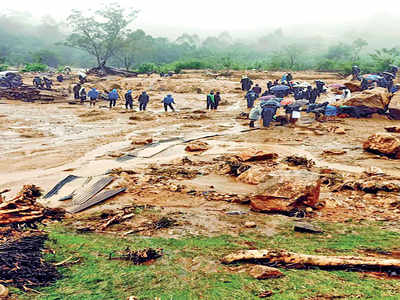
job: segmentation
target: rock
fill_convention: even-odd
[[[279,278],[284,276],[284,274],[278,269],[266,266],[260,265],[254,265],[249,271],[249,275],[256,279],[261,280],[269,279],[274,278]]]
[[[334,149],[329,149],[331,150],[327,150],[323,151],[323,154],[326,155],[342,155],[348,153],[344,150]]]
[[[251,222],[249,221],[247,222],[243,225],[247,228],[253,228],[257,227],[257,224],[255,222]]]
[[[294,156],[288,156],[285,160],[285,162],[289,164],[291,166],[304,166],[308,168],[312,168],[315,164],[315,163],[313,160],[305,158],[306,157],[301,157],[293,155]]]
[[[153,138],[149,137],[145,137],[147,138],[139,138],[132,140],[132,143],[130,144],[137,145],[145,145],[153,143]]]
[[[241,174],[238,178],[238,180],[244,183],[255,185],[257,185],[265,181],[268,176],[267,171],[266,169],[259,167],[251,167],[251,168]]]
[[[260,298],[267,298],[273,296],[273,292],[271,291],[265,291],[261,292],[258,296]]]
[[[260,161],[274,159],[278,158],[278,154],[274,153],[267,152],[263,150],[251,149],[249,150],[241,153],[237,156],[243,161]]]
[[[373,90],[367,90],[362,92],[362,93],[355,95],[351,98],[348,100],[344,101],[343,105],[354,106],[367,106],[373,108],[383,109],[388,105],[389,105],[391,100],[391,96],[387,91],[386,89],[382,88],[376,88]]]
[[[385,129],[387,132],[396,133],[400,133],[400,127],[396,126],[392,126],[394,127],[385,127]]]
[[[377,167],[372,166],[370,167],[366,170],[365,169],[364,173],[369,176],[379,175],[383,175],[385,174],[381,169]]]
[[[289,213],[294,209],[310,207],[316,209],[320,209],[324,207],[324,203],[319,201],[321,181],[318,174],[313,173],[306,171],[285,171],[275,174],[270,174],[271,178],[261,185],[257,193],[250,198],[250,201],[252,210],[259,212],[266,212]]]
[[[304,233],[313,233],[318,234],[323,233],[323,230],[320,228],[309,223],[297,223],[294,227],[294,231]]]
[[[370,136],[363,146],[364,150],[370,152],[381,155],[387,156],[391,158],[400,159],[400,138],[386,133],[378,133]]]
[[[344,83],[344,87],[345,85],[352,93],[357,92],[361,92],[361,84],[357,84],[356,82],[352,81]]]
[[[8,288],[1,284],[0,285],[0,299],[7,299],[8,295],[9,295],[9,292]]]
[[[336,134],[342,134],[340,135],[346,134],[345,129],[341,127],[339,127],[335,129],[334,132]]]
[[[195,141],[190,143],[186,146],[185,151],[190,152],[194,152],[205,151],[209,149],[209,147],[208,143],[203,142],[199,141]]]

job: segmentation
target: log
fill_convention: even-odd
[[[400,259],[388,259],[373,257],[334,256],[311,255],[301,254],[285,251],[287,250],[247,250],[231,254],[226,256],[222,259],[222,263],[227,264],[231,264],[236,262],[261,261],[269,264],[280,265],[289,265],[290,267],[301,268],[309,267],[313,266],[322,268],[341,269],[354,268],[364,270],[388,270],[400,269]]]

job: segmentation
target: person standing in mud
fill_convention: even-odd
[[[257,96],[255,92],[254,91],[250,91],[246,94],[245,98],[247,99],[247,108],[250,109],[254,107],[255,100],[257,99]]]
[[[39,88],[43,88],[43,84],[42,80],[39,76],[35,76],[33,80],[33,84],[36,88],[41,89]]]
[[[207,110],[213,110],[215,105],[215,98],[214,91],[211,91],[207,96],[206,100],[206,104]]]
[[[217,110],[221,100],[220,92],[219,91],[217,92],[216,93],[214,97],[215,103],[215,108],[213,109]]]
[[[46,87],[46,89],[51,89],[52,85],[52,80],[48,79],[50,78],[44,77],[43,76],[43,81]]]
[[[166,113],[168,111],[168,107],[172,109],[171,110],[175,112],[175,110],[172,104],[175,104],[174,99],[171,94],[169,94],[163,99],[164,109]]]
[[[143,91],[141,95],[140,95],[138,99],[139,105],[139,110],[142,111],[146,111],[147,105],[149,101],[149,97],[147,93],[145,92],[147,91]]]
[[[133,109],[133,105],[132,90],[128,90],[125,95],[124,98],[125,96],[125,106],[127,110],[128,108],[132,110]]]
[[[81,87],[80,83],[78,83],[73,87],[74,99],[76,100],[80,99],[79,93],[81,88]]]
[[[241,80],[242,88],[243,91],[249,91],[251,88],[253,84],[253,83],[247,76],[243,76]]]
[[[89,91],[88,95],[90,102],[90,108],[93,104],[93,108],[95,106],[97,99],[99,95],[98,90],[97,92],[96,88],[94,88]]]
[[[267,85],[267,89],[269,94],[271,93],[271,89],[273,85],[272,81],[268,81]]]
[[[87,95],[86,91],[84,87],[82,87],[79,93],[80,95],[80,103],[83,104],[84,104],[85,100],[86,102]]]
[[[114,89],[108,94],[109,104],[109,108],[111,109],[116,106],[116,103],[119,97],[118,93],[116,89]]]
[[[256,93],[257,97],[258,98],[262,91],[261,87],[257,84],[253,87],[253,88],[252,90]]]

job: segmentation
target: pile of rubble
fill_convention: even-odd
[[[4,197],[0,195],[0,226],[7,226],[14,227],[23,226],[34,227],[36,223],[39,223],[46,219],[53,219],[60,220],[64,215],[64,210],[60,209],[50,209],[45,207],[36,201],[41,195],[39,188],[34,185],[25,185],[18,195],[8,202]]]

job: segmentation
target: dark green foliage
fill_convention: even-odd
[[[0,72],[8,70],[8,65],[0,64]]]

